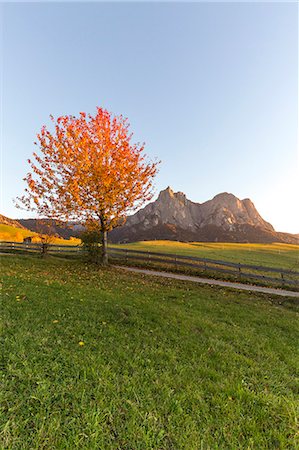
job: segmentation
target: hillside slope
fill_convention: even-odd
[[[22,229],[26,229],[19,221],[12,219],[9,218],[5,216],[0,214],[0,224],[7,225]]]

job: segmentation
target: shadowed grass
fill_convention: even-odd
[[[167,279],[149,279],[141,275],[124,273],[111,268],[105,270],[72,261],[15,256],[2,258],[3,299],[1,426],[1,449],[62,449],[69,448],[92,449],[251,449],[296,448],[296,409],[298,405],[298,305],[294,301],[213,287],[199,286]]]

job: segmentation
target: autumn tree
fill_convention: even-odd
[[[32,168],[24,179],[27,185],[23,196],[17,199],[18,204],[28,210],[37,212],[38,216],[62,221],[77,220],[94,230],[95,226],[102,234],[103,264],[108,262],[107,247],[107,232],[125,222],[126,215],[152,198],[152,183],[157,170],[158,162],[148,161],[144,151],[144,144],[133,143],[128,121],[122,116],[114,116],[105,109],[98,107],[95,116],[81,112],[78,117],[70,115],[60,117],[56,120],[50,115],[54,128],[50,131],[43,125],[35,143],[41,151],[33,153],[33,159],[27,161]]]
[[[49,247],[49,245],[54,243],[56,235],[55,230],[55,225],[54,221],[48,219],[44,220],[39,218],[36,222],[36,230],[39,240],[41,244],[41,256],[43,257],[47,256]]]

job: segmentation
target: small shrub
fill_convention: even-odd
[[[96,230],[88,230],[86,231],[85,231],[80,234],[80,238],[83,244],[83,246],[87,252],[88,258],[89,261],[97,264],[102,261],[102,248],[101,244],[102,240],[102,234],[100,231]]]

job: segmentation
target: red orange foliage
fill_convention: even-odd
[[[28,160],[31,170],[24,179],[27,183],[24,195],[17,200],[28,210],[36,211],[39,216],[62,220],[77,220],[87,223],[98,223],[102,231],[107,232],[124,221],[127,213],[152,198],[152,182],[157,170],[157,162],[148,162],[144,153],[144,144],[133,144],[128,121],[122,116],[113,116],[107,110],[98,107],[95,116],[81,112],[79,117],[71,116],[62,116],[56,120],[50,116],[55,128],[51,133],[44,125],[37,137],[41,154],[33,153],[33,160]]]

